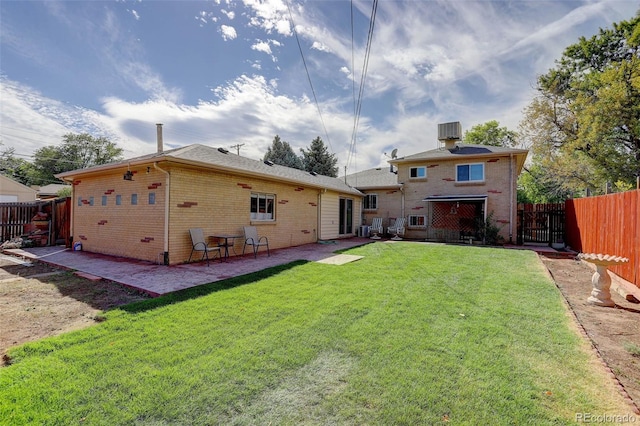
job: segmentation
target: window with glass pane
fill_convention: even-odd
[[[410,177],[413,178],[425,178],[426,176],[426,167],[422,166],[420,167],[414,167],[410,168]]]
[[[274,217],[275,195],[273,194],[251,194],[250,213],[251,220],[274,220],[275,216]]]
[[[377,194],[366,194],[363,200],[363,209],[366,210],[373,210],[377,209]]]
[[[426,217],[423,215],[410,215],[408,219],[408,226],[411,227],[425,227],[426,221]]]
[[[457,165],[457,170],[456,181],[461,182],[484,181],[484,164],[480,163],[475,164],[465,164]]]

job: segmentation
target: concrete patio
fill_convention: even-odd
[[[256,260],[251,253],[244,256],[232,256],[226,261],[214,260],[208,267],[206,261],[187,264],[170,266],[160,265],[149,262],[80,251],[73,251],[62,246],[52,247],[39,247],[19,249],[5,249],[5,253],[76,271],[91,279],[106,279],[148,294],[154,297],[197,286],[255,272],[299,260],[316,261],[331,263],[336,251],[347,249],[373,242],[366,238],[350,238],[275,250],[271,250],[271,256],[267,256],[266,250],[259,252]],[[344,258],[336,258],[335,264],[344,263]]]

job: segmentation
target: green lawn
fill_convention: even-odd
[[[589,370],[590,351],[572,328],[560,294],[533,252],[459,246],[407,243],[373,243],[347,252],[365,256],[361,261],[340,266],[301,262],[108,311],[105,321],[90,328],[18,347],[9,352],[14,364],[0,370],[0,424],[293,424],[533,424],[573,424],[577,413],[619,413],[623,409],[611,383]]]

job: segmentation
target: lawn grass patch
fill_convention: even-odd
[[[93,327],[12,349],[13,365],[0,370],[0,417],[14,424],[270,424],[434,424],[449,420],[453,424],[573,424],[575,412],[619,413],[622,408],[601,376],[590,371],[590,355],[572,327],[560,294],[533,253],[486,248],[408,243],[375,243],[347,251],[364,259],[340,266],[300,262],[122,307],[104,314],[107,320]]]

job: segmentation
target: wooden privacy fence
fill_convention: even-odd
[[[10,203],[0,203],[0,235],[1,239],[0,243],[27,234],[32,224],[32,220],[37,213],[46,213],[50,222],[47,245],[54,245],[57,243],[69,244],[70,230],[70,216],[71,198],[58,198],[51,200],[30,202]]]
[[[594,197],[566,200],[566,230],[567,244],[574,250],[585,253],[599,253],[620,256],[629,258],[629,263],[609,267],[610,270],[626,280],[640,287],[640,190]]]

